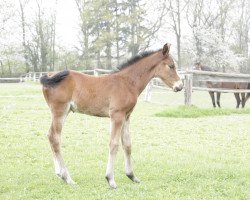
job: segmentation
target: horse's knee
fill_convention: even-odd
[[[245,100],[242,99],[242,108],[244,108],[245,104]]]
[[[53,131],[49,131],[47,135],[49,141],[51,146],[55,152],[58,152],[60,147],[59,148],[60,143],[60,139],[58,135],[57,134],[52,132]]]
[[[131,152],[131,140],[129,134],[130,133],[124,132],[121,139],[122,139],[122,145],[124,150],[129,153]]]
[[[119,142],[114,141],[110,141],[109,145],[110,151],[110,153],[113,154],[117,153],[119,146]]]
[[[126,154],[131,155],[131,144],[123,144],[123,148],[126,153]]]

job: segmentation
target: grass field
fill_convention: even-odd
[[[73,178],[77,183],[76,187],[67,185],[54,175],[54,171],[51,152],[46,135],[50,122],[50,112],[43,98],[40,85],[32,83],[24,83],[20,84],[0,84],[0,199],[65,199],[69,200],[76,199],[168,199],[250,199],[250,113],[250,101],[248,102],[246,111],[234,111],[235,100],[232,94],[222,94],[221,104],[225,108],[222,115],[213,115],[207,116],[207,112],[212,112],[211,103],[207,93],[195,92],[193,98],[193,102],[201,111],[206,108],[205,114],[194,118],[179,116],[184,113],[192,112],[177,106],[183,105],[183,93],[176,94],[171,92],[163,93],[156,91],[152,98],[152,103],[145,103],[140,99],[131,119],[131,132],[133,144],[133,161],[135,173],[141,179],[141,184],[134,184],[125,176],[123,154],[121,147],[118,153],[115,169],[116,181],[118,189],[110,190],[104,178],[108,152],[109,126],[109,119],[92,117],[78,114],[70,114],[64,127],[62,137],[64,158]],[[158,113],[177,112],[181,113],[175,116],[157,117]],[[238,112],[242,114],[233,113]]]

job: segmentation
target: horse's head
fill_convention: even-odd
[[[200,62],[197,62],[194,64],[194,68],[192,69],[197,70],[203,70],[201,68],[202,66]]]
[[[169,45],[168,43],[164,45],[162,51],[163,58],[156,67],[156,76],[162,79],[165,84],[172,88],[175,92],[180,91],[182,90],[183,86],[183,84],[176,70],[176,67],[174,62],[173,59],[169,53],[170,49],[170,43]]]

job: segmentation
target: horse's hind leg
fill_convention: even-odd
[[[131,162],[131,141],[129,131],[129,119],[127,119],[124,124],[122,130],[121,137],[122,145],[124,150],[125,156],[125,167],[126,175],[134,182],[138,183],[141,181],[134,175]]]
[[[69,111],[69,105],[61,104],[63,105],[52,106],[52,122],[51,126],[49,130],[48,137],[53,154],[54,165],[55,169],[55,173],[67,183],[70,184],[74,184],[74,182],[71,178],[67,169],[64,163],[64,162],[61,151],[61,133],[63,124],[66,117]]]
[[[240,108],[239,107],[241,101],[239,95],[239,93],[234,93],[237,103],[236,108]]]
[[[245,93],[241,93],[241,98],[242,108],[246,107],[245,106],[246,98],[245,97]]]
[[[220,99],[221,93],[219,92],[217,92],[217,104],[219,108],[221,107],[220,104]]]
[[[215,101],[214,92],[210,91],[209,92],[212,102],[214,109],[216,106]]]

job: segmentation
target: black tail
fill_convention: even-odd
[[[51,77],[50,76],[49,78],[47,74],[42,76],[40,79],[40,83],[44,86],[49,87],[53,87],[55,86],[69,75],[69,70],[66,70],[62,71],[56,74]]]

